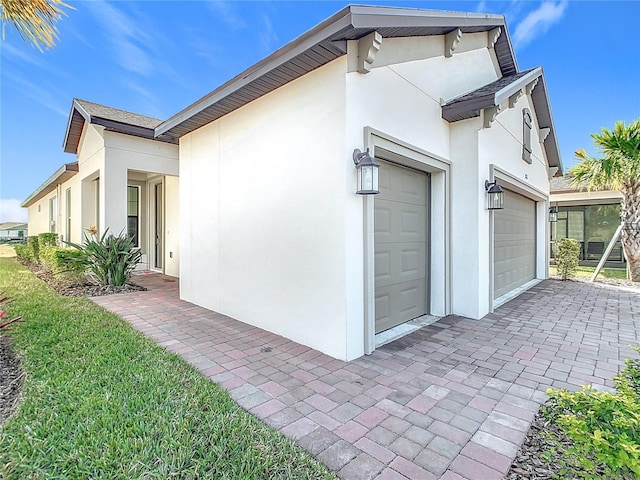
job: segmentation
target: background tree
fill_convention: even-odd
[[[601,158],[591,157],[583,148],[574,153],[580,162],[569,170],[573,178],[573,186],[577,188],[585,187],[589,190],[609,190],[620,191],[622,195],[621,211],[622,229],[622,243],[629,265],[631,280],[635,282],[640,282],[640,118],[627,125],[621,121],[617,121],[612,131],[602,127],[601,134],[591,134],[594,144],[603,153]]]
[[[60,0],[0,0],[0,17],[2,25],[2,36],[4,40],[6,25],[12,25],[25,42],[30,43],[42,51],[42,47],[49,48],[54,47],[59,35],[55,24],[65,13],[62,8],[73,8]]]

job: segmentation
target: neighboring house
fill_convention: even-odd
[[[141,237],[153,238],[155,177],[164,183],[164,251],[175,252],[175,225],[177,184],[176,145],[152,140],[148,129],[155,129],[153,138],[179,143],[180,298],[297,341],[345,361],[373,351],[392,332],[410,320],[455,314],[478,319],[548,275],[549,177],[563,172],[542,68],[519,71],[503,16],[350,5],[163,123],[137,116],[75,100],[64,149],[78,154],[78,164],[64,167],[28,199],[30,226],[38,208],[62,235],[69,215],[59,212],[55,198],[65,199],[66,186],[74,182],[82,196],[71,216],[70,238],[75,239],[92,223],[118,231],[127,225],[127,185],[140,186]],[[380,165],[380,194],[357,196],[353,150],[368,150]],[[487,210],[486,180],[504,188],[504,210]],[[150,267],[153,242],[147,239]]]
[[[594,265],[599,262],[621,222],[620,213],[621,193],[616,191],[588,191],[584,189],[576,189],[571,184],[571,178],[566,176],[551,179],[551,193],[550,197],[551,205],[558,208],[557,222],[551,222],[551,259],[555,257],[555,242],[562,238],[572,238],[580,242],[580,263],[584,265]],[[625,262],[622,247],[618,241],[608,258],[607,266],[618,267],[625,267]]]
[[[24,223],[20,222],[6,222],[4,223],[0,223],[0,243],[11,241],[19,240],[21,241],[26,239],[28,235],[28,225]]]
[[[63,144],[64,151],[76,155],[77,161],[62,166],[21,204],[28,209],[30,235],[46,232],[57,232],[62,240],[80,243],[89,226],[97,226],[99,235],[108,228],[111,233],[127,232],[143,252],[143,261],[139,268],[150,268],[177,277],[179,271],[178,224],[178,148],[169,137],[154,137],[154,128],[162,121],[74,98]]]

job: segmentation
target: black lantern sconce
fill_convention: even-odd
[[[360,195],[371,195],[379,193],[378,172],[379,166],[369,154],[369,148],[365,152],[361,152],[359,149],[355,149],[353,153],[353,160],[357,170],[357,189],[356,193]]]
[[[552,206],[549,210],[549,222],[557,222],[558,218],[558,207],[556,206]]]
[[[502,188],[497,183],[497,181],[491,182],[485,180],[485,188],[487,195],[487,210],[498,210],[504,208],[504,192]]]

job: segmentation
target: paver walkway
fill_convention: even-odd
[[[639,343],[639,332],[632,319],[640,320],[640,293],[581,283],[545,281],[479,321],[450,316],[375,351],[373,355],[346,363],[286,339],[178,299],[178,281],[158,274],[135,278],[151,291],[95,298],[95,302],[116,313],[164,347],[179,354],[228,391],[240,405],[297,442],[345,479],[499,479],[508,471],[549,386],[575,389],[586,383],[610,386],[624,359],[634,354],[626,345]]]

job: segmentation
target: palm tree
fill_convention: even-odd
[[[7,23],[14,26],[23,40],[32,44],[42,51],[42,46],[49,48],[54,46],[58,36],[55,24],[65,14],[62,8],[74,8],[59,0],[0,0],[0,18],[2,25],[2,34],[3,40]]]
[[[591,134],[595,145],[601,150],[602,158],[594,158],[581,149],[574,154],[580,162],[570,169],[574,188],[585,187],[589,190],[616,190],[621,192],[622,196],[621,210],[622,230],[622,243],[629,265],[631,280],[635,282],[640,282],[640,118],[627,125],[621,121],[616,122],[613,132],[603,127],[600,134]]]

